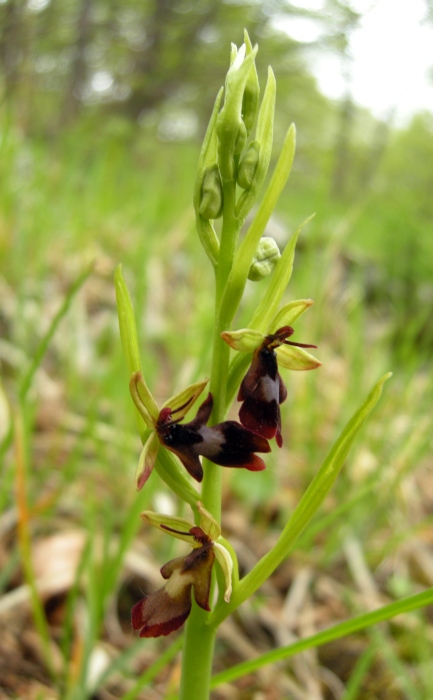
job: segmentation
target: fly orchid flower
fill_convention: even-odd
[[[165,403],[158,416],[153,422],[154,433],[150,436],[144,446],[137,470],[137,485],[140,489],[152,471],[160,444],[178,456],[183,465],[191,476],[199,482],[203,480],[203,470],[199,456],[203,456],[220,466],[245,468],[251,471],[260,471],[265,469],[265,463],[254,452],[269,453],[271,449],[267,440],[234,421],[227,421],[210,427],[206,426],[213,408],[213,399],[210,393],[199,409],[195,418],[188,423],[180,424],[188,408],[195,400],[204,387],[205,383],[194,385],[181,394]],[[137,373],[131,377],[130,387],[132,396],[139,410],[143,416],[140,395],[141,374]],[[187,401],[179,405],[179,398],[188,396]]]
[[[192,552],[186,556],[173,559],[161,568],[161,573],[166,582],[162,588],[146,596],[133,606],[131,614],[132,628],[140,631],[140,637],[152,637],[165,636],[179,628],[186,620],[191,610],[192,604],[191,594],[193,589],[195,601],[204,610],[210,611],[209,600],[212,569],[216,557],[222,569],[225,581],[224,600],[229,603],[232,589],[233,561],[227,549],[220,543],[216,541],[221,536],[221,530],[218,524],[200,502],[196,502],[200,517],[200,527],[182,518],[164,516],[148,511],[143,512],[141,516],[145,522],[177,538],[187,541],[193,548]]]
[[[130,385],[130,393],[140,415],[151,432],[144,445],[140,457],[135,476],[137,489],[140,490],[146,482],[152,472],[158,453],[160,444],[158,430],[161,415],[166,416],[168,411],[170,415],[179,414],[178,420],[182,420],[188,409],[192,406],[207,384],[207,380],[190,385],[186,389],[172,397],[159,409],[148,389],[141,372],[135,372],[131,374]]]
[[[280,404],[287,399],[287,390],[278,370],[278,363],[283,367],[294,370],[316,369],[321,363],[304,349],[315,348],[315,345],[298,343],[286,339],[294,333],[293,327],[286,325],[265,336],[257,330],[247,329],[232,332],[226,331],[221,334],[224,340],[233,348],[244,352],[253,350],[252,362],[240,386],[237,399],[243,402],[239,412],[239,419],[244,427],[267,439],[275,437],[278,447],[282,445]]]
[[[203,476],[203,469],[199,459],[200,455],[221,466],[239,468],[245,468],[251,471],[260,471],[265,469],[265,463],[254,452],[268,453],[271,449],[267,440],[255,433],[247,429],[235,421],[226,421],[210,427],[206,426],[211,414],[213,406],[212,394],[210,392],[199,408],[196,417],[187,424],[179,424],[180,418],[172,419],[173,411],[168,407],[161,410],[157,424],[156,429],[161,444],[177,455],[191,476],[201,483]]]

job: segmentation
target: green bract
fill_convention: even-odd
[[[253,63],[248,74],[242,101],[242,116],[246,129],[248,135],[251,132],[257,115],[260,93],[258,77],[255,63]],[[245,29],[244,36],[247,57],[253,50],[247,31]]]

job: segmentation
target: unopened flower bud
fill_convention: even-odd
[[[249,146],[246,152],[241,159],[237,175],[237,184],[245,190],[250,188],[254,178],[258,164],[260,147],[257,141],[253,141]]]
[[[234,155],[240,155],[244,149],[247,139],[247,130],[244,122],[241,119],[240,127],[236,138],[234,151]]]
[[[259,242],[258,248],[254,256],[248,275],[248,279],[255,281],[259,281],[271,274],[281,255],[278,247],[274,239],[270,237],[262,237]]]
[[[199,212],[202,217],[209,220],[218,218],[222,215],[223,205],[223,192],[220,172],[216,163],[207,168],[204,173],[201,192],[201,198],[199,208]]]

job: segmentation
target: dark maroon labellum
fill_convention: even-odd
[[[277,445],[281,447],[283,442],[281,432],[281,417],[279,405],[287,399],[287,391],[278,369],[277,356],[274,349],[284,344],[307,348],[312,348],[317,346],[298,343],[286,340],[295,331],[289,326],[285,326],[265,338],[263,342],[254,352],[251,365],[241,384],[238,394],[238,400],[243,402],[239,412],[240,423],[246,428],[267,439],[276,438]]]
[[[205,426],[211,415],[213,404],[211,393],[200,406],[195,419],[185,424],[180,424],[176,419],[172,419],[172,414],[169,408],[164,408],[161,412],[156,427],[159,439],[162,444],[177,455],[187,470],[197,481],[201,482],[203,477],[203,470],[199,456],[203,456],[218,465],[227,467],[244,468],[253,471],[259,471],[265,469],[265,464],[262,459],[257,456],[255,452],[269,452],[271,448],[265,438],[247,429],[235,421],[228,421],[209,427]]]

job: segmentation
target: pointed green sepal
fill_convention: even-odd
[[[302,299],[290,302],[283,306],[274,317],[269,327],[269,333],[272,334],[278,329],[284,326],[292,326],[295,320],[309,308],[314,302],[310,299]]]
[[[158,420],[159,410],[157,405],[145,382],[141,372],[134,372],[131,377],[129,385],[131,396],[136,407],[148,428],[154,429],[156,421]]]
[[[281,345],[275,349],[278,360],[278,366],[297,371],[310,370],[318,368],[322,363],[316,358],[301,347],[286,345]]]
[[[241,352],[249,352],[253,351],[262,344],[265,336],[258,331],[247,328],[233,331],[222,331],[221,336],[227,344],[234,349]]]
[[[195,402],[202,392],[208,383],[208,379],[198,382],[197,382],[189,386],[185,389],[173,396],[163,403],[162,408],[169,407],[172,411],[177,413],[176,418],[180,418],[178,411],[183,407],[185,408],[183,415],[185,415]]]
[[[242,139],[246,136],[245,125],[242,119],[242,104],[245,87],[249,72],[254,62],[257,51],[257,46],[245,57],[246,48],[244,43],[237,53],[226,76],[224,105],[218,116],[216,129],[219,141],[219,164],[223,179],[233,180],[233,158],[236,147],[239,154]]]
[[[157,434],[153,431],[152,432],[146,441],[142,449],[137,467],[135,477],[136,487],[138,491],[143,487],[153,470],[157,457],[160,445]]]

